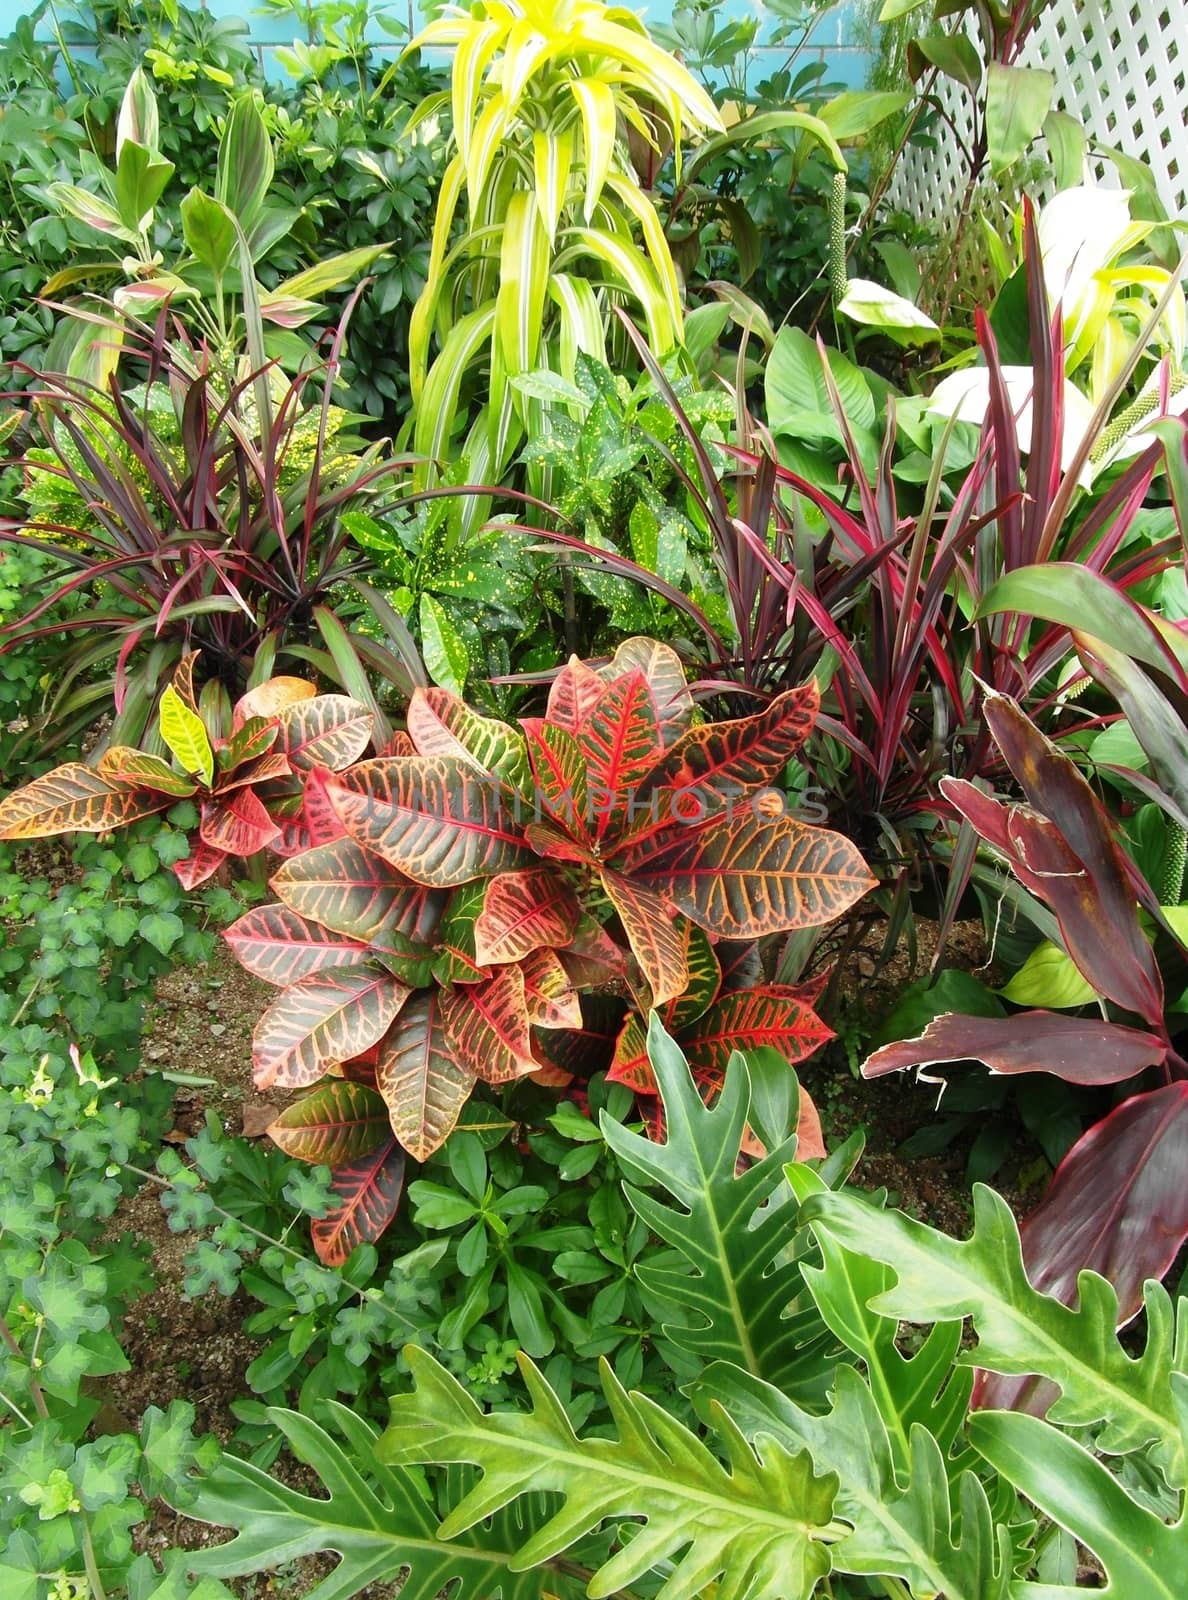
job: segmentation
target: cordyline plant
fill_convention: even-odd
[[[723,476],[658,363],[637,339],[640,357],[675,417],[696,464],[694,474],[659,444],[709,533],[730,608],[731,633],[720,628],[685,595],[614,551],[598,550],[564,531],[543,534],[598,569],[642,583],[680,611],[704,661],[703,678],[762,700],[817,672],[833,657],[809,760],[838,827],[895,860],[906,888],[931,864],[938,819],[954,815],[936,789],[941,776],[994,777],[1002,764],[978,712],[982,685],[1023,698],[1039,716],[1052,707],[1052,672],[1072,650],[1065,621],[1033,629],[1034,612],[981,614],[979,601],[1003,575],[1038,562],[1073,561],[1127,589],[1163,570],[1178,552],[1176,540],[1148,544],[1127,539],[1153,480],[1172,453],[1171,439],[1152,438],[1094,501],[1083,496],[1080,479],[1146,340],[1141,339],[1075,450],[1065,452],[1061,318],[1048,312],[1033,215],[1026,215],[1030,331],[1034,378],[1029,439],[1014,412],[990,324],[979,316],[978,341],[989,375],[990,400],[976,456],[957,483],[945,484],[946,449],[937,453],[918,513],[905,516],[894,474],[894,410],[871,484],[822,347],[822,380],[847,449],[849,490],[838,497],[779,465],[770,439],[742,412],[738,436],[755,447],[733,450],[730,470]],[[954,906],[966,884],[959,871],[950,877],[950,904]],[[804,508],[811,508],[824,532],[808,527]]]
[[[1076,1300],[1081,1273],[1088,1268],[1110,1280],[1117,1292],[1121,1321],[1141,1309],[1144,1281],[1167,1273],[1188,1234],[1188,1066],[1168,1036],[1161,970],[1140,917],[1140,903],[1164,925],[1157,896],[1122,850],[1108,816],[1076,764],[1041,734],[1013,700],[990,693],[983,713],[1025,800],[1010,802],[960,779],[943,781],[947,798],[1029,892],[1054,912],[1063,947],[1094,992],[1134,1023],[1103,1015],[1069,1016],[1038,1009],[995,1019],[942,1014],[918,1037],[877,1050],[862,1067],[865,1076],[975,1058],[999,1074],[1047,1072],[1080,1086],[1139,1085],[1114,1110],[1087,1131],[1065,1156],[1044,1199],[1022,1226],[1028,1276],[1037,1287],[1070,1304]],[[1109,650],[1101,641],[1077,639],[1086,661]],[[1188,666],[1177,666],[1181,694],[1188,690]],[[1137,622],[1140,609],[1118,598]]]
[[[851,843],[785,813],[775,781],[811,729],[818,701],[814,684],[790,690],[755,717],[727,724],[695,724],[693,702],[674,651],[636,638],[599,671],[573,658],[554,681],[545,715],[512,726],[479,716],[447,690],[416,692],[397,752],[318,777],[337,835],[287,860],[272,881],[280,902],[248,911],[226,935],[244,966],[282,989],[254,1032],[255,1083],[313,1091],[283,1113],[270,1131],[287,1152],[335,1167],[336,1206],[313,1230],[322,1257],[340,1261],[359,1240],[378,1237],[398,1206],[406,1153],[421,1160],[444,1142],[477,1082],[500,1088],[527,1077],[564,1085],[572,1068],[611,1064],[617,1029],[589,1021],[582,998],[679,1016],[696,1035],[706,1094],[714,1093],[732,1043],[770,1044],[801,1060],[827,1036],[803,994],[774,985],[731,995],[713,946],[724,949],[777,932],[822,924],[842,914],[874,884]],[[618,1062],[625,1071],[630,1041],[625,1031]]]
[[[80,832],[106,834],[189,799],[198,801],[200,822],[190,840],[191,854],[173,868],[187,890],[207,880],[230,858],[250,858],[267,849],[286,856],[307,847],[316,828],[323,776],[357,759],[372,741],[373,719],[368,707],[344,695],[318,693],[314,684],[295,678],[274,678],[248,692],[232,709],[224,690],[213,680],[199,698],[194,691],[195,653],[186,654],[160,699],[159,737],[173,759],[125,746],[108,746],[91,765],[76,761],[60,766],[0,801],[0,840],[24,840]]]
[[[218,377],[206,347],[194,347],[163,310],[153,327],[121,321],[124,363],[104,390],[66,374],[36,374],[27,400],[44,450],[26,458],[26,471],[70,486],[86,515],[77,526],[46,520],[0,522],[0,542],[33,546],[60,559],[66,575],[0,633],[0,651],[65,630],[71,639],[49,705],[26,737],[44,750],[78,733],[116,706],[104,743],[136,745],[153,725],[163,687],[184,653],[200,648],[206,668],[236,697],[285,657],[311,663],[369,706],[382,739],[391,733],[368,680],[370,672],[406,695],[425,677],[406,627],[366,580],[371,568],[342,526],[341,513],[391,484],[404,465],[375,446],[356,454],[331,438],[332,395],[348,318],[339,324],[326,363],[283,382],[262,357],[229,389]],[[81,590],[90,600],[65,622],[44,620],[63,598]],[[371,621],[365,633],[349,630],[337,613],[346,595]],[[165,431],[155,399],[162,397],[178,432]],[[142,378],[134,391],[123,387],[129,366]]]

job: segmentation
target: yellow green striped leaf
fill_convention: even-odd
[[[572,127],[547,131],[538,129],[533,135],[533,154],[537,209],[546,233],[550,247],[554,246],[567,192],[574,147],[574,132]]]
[[[623,207],[637,222],[662,287],[667,294],[674,327],[679,326],[682,319],[682,297],[676,270],[660,219],[651,202],[636,183],[615,173],[610,173],[606,185],[615,195]]]
[[[463,164],[468,160],[472,127],[484,74],[492,58],[507,36],[507,29],[497,23],[488,21],[470,29],[458,40],[451,69],[451,98],[455,139],[459,156]]]
[[[491,303],[465,316],[454,325],[428,375],[417,409],[415,440],[415,453],[431,462],[443,456],[455,422],[460,386],[467,369],[490,338],[495,322],[495,305]],[[414,486],[423,488],[429,474],[427,466],[419,466],[414,473]]]
[[[171,683],[162,693],[160,701],[160,734],[169,750],[188,774],[199,777],[207,787],[214,781],[214,753],[205,727],[199,715],[187,706]]]

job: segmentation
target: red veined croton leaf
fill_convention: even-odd
[[[626,976],[627,966],[626,953],[620,948],[596,919],[584,913],[569,946],[558,952],[574,986],[578,991],[618,990]]]
[[[533,863],[511,814],[511,797],[457,757],[418,757],[364,762],[337,776],[327,785],[331,800],[350,836],[419,883],[432,887],[446,888]]]
[[[499,968],[482,982],[443,991],[441,998],[441,1018],[456,1060],[461,1067],[492,1084],[502,1084],[533,1072],[539,1064],[534,1058],[523,974],[516,965]]]
[[[1110,1280],[1118,1296],[1118,1324],[1131,1320],[1142,1307],[1144,1282],[1166,1276],[1188,1236],[1188,1081],[1179,1081],[1129,1098],[1082,1136],[1063,1159],[1045,1197],[1021,1226],[1024,1262],[1032,1285],[1069,1305],[1077,1303],[1079,1272],[1089,1268]],[[982,1408],[1030,1410],[1042,1415],[1056,1397],[1056,1387],[1039,1379],[979,1372],[972,1402]]]
[[[531,785],[531,771],[523,737],[516,729],[498,720],[485,717],[474,711],[458,696],[442,687],[416,688],[409,703],[406,717],[408,732],[416,752],[424,756],[452,756],[466,761],[481,773],[497,778],[510,789],[526,794]]]
[[[190,856],[175,863],[173,869],[183,888],[189,891],[209,880],[228,858],[226,853],[208,846],[194,835],[188,841],[191,852]]]
[[[240,726],[215,752],[217,770],[221,772],[232,772],[270,752],[279,738],[280,730],[277,724],[261,718],[252,718]]]
[[[305,919],[285,905],[269,904],[252,908],[225,930],[224,937],[245,969],[266,982],[282,987],[329,968],[359,964],[368,958],[368,946]]]
[[[267,847],[279,837],[280,830],[257,795],[249,788],[243,788],[224,797],[204,802],[201,807],[199,833],[201,841],[209,847],[229,854],[248,857]]]
[[[578,746],[585,769],[591,832],[595,838],[619,837],[632,812],[628,801],[635,796],[646,774],[654,767],[663,750],[655,704],[645,676],[637,671],[613,680],[585,717],[577,736]]]
[[[482,907],[474,923],[474,955],[479,967],[516,962],[531,951],[544,947],[562,948],[568,945],[577,929],[581,908],[572,891],[559,875],[543,866],[501,875],[486,882]]]
[[[984,1063],[994,1073],[1004,1075],[1044,1072],[1083,1086],[1105,1085],[1123,1081],[1166,1058],[1167,1044],[1149,1032],[1093,1018],[1081,1019],[1039,1009],[1004,1017],[978,1017],[947,1013],[933,1019],[919,1037],[890,1044],[874,1052],[862,1066],[863,1077],[873,1078],[897,1071],[971,1059]]]
[[[326,694],[298,701],[282,709],[277,716],[280,733],[280,744],[295,771],[307,771],[316,765],[339,772],[361,756],[371,740],[374,719],[369,709],[360,702],[344,695]]]
[[[587,786],[586,766],[577,738],[566,730],[552,726],[545,719],[531,718],[521,721],[535,784],[536,809],[547,813],[555,829],[570,837],[584,851],[590,836],[591,809]],[[534,819],[526,825],[533,828],[542,825]]]
[[[314,766],[305,774],[303,788],[302,821],[308,833],[311,848],[344,837],[345,830],[328,794],[327,785],[333,775],[327,767]]]
[[[712,1007],[680,1034],[680,1045],[690,1061],[702,1069],[723,1074],[731,1051],[771,1047],[792,1064],[806,1060],[834,1035],[832,1030],[788,989],[778,985],[731,992],[719,997]]]
[[[608,683],[632,671],[642,671],[651,689],[662,741],[666,746],[674,742],[691,720],[695,706],[679,657],[671,646],[646,637],[633,637],[622,642],[609,663],[598,669],[598,676]]]
[[[251,719],[274,720],[280,712],[301,701],[316,698],[318,691],[315,684],[295,677],[276,676],[250,690],[235,704],[233,716],[233,733]]]
[[[282,750],[266,753],[225,774],[216,777],[215,788],[215,798],[222,798],[229,793],[245,788],[290,778],[292,774],[287,755]]]
[[[675,1034],[693,1022],[710,1008],[721,987],[722,974],[714,948],[705,932],[694,924],[686,921],[684,925],[687,973],[687,986],[682,994],[668,1003],[661,1016],[667,1032]]]
[[[576,734],[587,716],[601,697],[606,685],[597,672],[576,656],[571,656],[567,664],[559,671],[550,688],[546,709],[546,721],[565,732]]]
[[[106,833],[167,808],[172,802],[172,797],[152,790],[126,787],[100,775],[96,770],[82,763],[67,763],[0,800],[0,840],[25,840],[73,832]]]
[[[258,1089],[275,1086],[302,1088],[324,1075],[328,1062],[350,1060],[382,1038],[411,991],[386,973],[362,966],[341,968],[312,975],[284,990],[268,1007],[256,1026],[253,1038],[253,1078]]]
[[[659,1087],[647,1051],[647,1038],[646,1029],[638,1014],[633,1011],[625,1018],[616,1040],[611,1065],[607,1072],[607,1082],[624,1084],[639,1095],[654,1096],[659,1094]]]
[[[677,825],[626,852],[624,867],[634,881],[665,895],[685,914],[715,936],[728,939],[755,938],[771,933],[821,925],[838,917],[877,884],[855,846],[840,834],[808,825],[788,815],[758,817],[745,807],[686,826]]]
[[[340,1078],[326,1080],[282,1111],[266,1129],[270,1138],[289,1156],[314,1164],[335,1167],[363,1158],[385,1143],[389,1132],[387,1109],[379,1092],[363,1084]]]
[[[196,793],[197,785],[189,777],[178,773],[162,758],[139,750],[117,745],[105,751],[99,757],[96,768],[101,777],[118,786],[135,789],[140,788],[177,798],[186,798]]]
[[[325,1216],[311,1222],[311,1238],[319,1259],[328,1266],[342,1266],[359,1243],[375,1243],[397,1214],[403,1187],[406,1160],[404,1152],[394,1138],[389,1138],[371,1154],[333,1170],[331,1183],[335,1201]]]
[[[519,964],[524,982],[529,1025],[549,1029],[580,1028],[583,1023],[579,996],[569,975],[556,952],[551,949],[537,949],[528,953]]]
[[[524,837],[526,843],[536,855],[547,860],[567,861],[577,863],[590,863],[594,859],[588,846],[572,839],[552,823],[532,821],[525,826]]]
[[[198,701],[194,688],[194,673],[201,651],[184,651],[171,678],[171,685],[187,709],[196,715],[199,711]]]
[[[779,776],[813,729],[819,707],[819,692],[814,679],[807,684],[783,693],[757,714],[729,722],[706,724],[687,730],[654,767],[640,788],[643,797],[658,789],[681,790],[695,787],[703,795],[718,797],[737,796],[741,791],[770,783]]]
[[[650,1004],[658,1008],[684,993],[688,983],[688,960],[683,921],[674,915],[662,896],[651,889],[603,867],[599,875],[602,886],[617,914],[650,993]]]
[[[731,990],[755,987],[763,981],[764,975],[760,949],[754,940],[724,941],[715,943],[715,955],[722,972],[722,990]],[[810,1006],[819,995],[819,991],[816,997],[808,993],[797,996]]]
[[[441,1018],[442,991],[434,989],[413,996],[383,1040],[377,1065],[377,1085],[385,1103],[392,1132],[407,1152],[421,1162],[441,1146],[452,1131],[476,1081],[475,1074],[459,1064]]]
[[[426,944],[431,939],[445,903],[445,895],[414,884],[385,861],[345,836],[314,848],[283,863],[270,882],[278,897],[299,915],[349,937],[369,942],[383,933],[398,933]]]
[[[436,934],[433,958],[433,975],[443,987],[458,983],[479,983],[489,975],[477,962],[475,943],[476,920],[482,907],[486,884],[481,880],[460,887],[452,893]]]
[[[1068,843],[1057,823],[1026,807],[1007,805],[963,780],[942,779],[940,788],[956,809],[1007,860],[1020,883],[1054,910],[1066,949],[1083,977],[1101,994],[1154,1023],[1162,1017],[1162,985],[1152,949],[1141,933],[1134,898],[1117,925],[1110,920],[1094,879]],[[1146,954],[1139,952],[1122,924],[1133,921]]]

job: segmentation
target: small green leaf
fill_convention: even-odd
[[[1046,941],[1036,948],[1000,993],[1014,1004],[1055,1009],[1071,1008],[1095,1003],[1099,997],[1066,952],[1053,943]]]

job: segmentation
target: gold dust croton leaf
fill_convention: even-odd
[[[365,965],[316,973],[286,988],[268,1007],[256,1026],[253,1038],[253,1077],[257,1088],[308,1086],[326,1073],[329,1064],[350,1060],[380,1041],[411,991],[387,974]]]
[[[514,818],[514,797],[476,771],[462,758],[444,756],[379,759],[361,763],[327,781],[327,793],[349,835],[414,880],[428,887],[447,888],[533,863]]]

